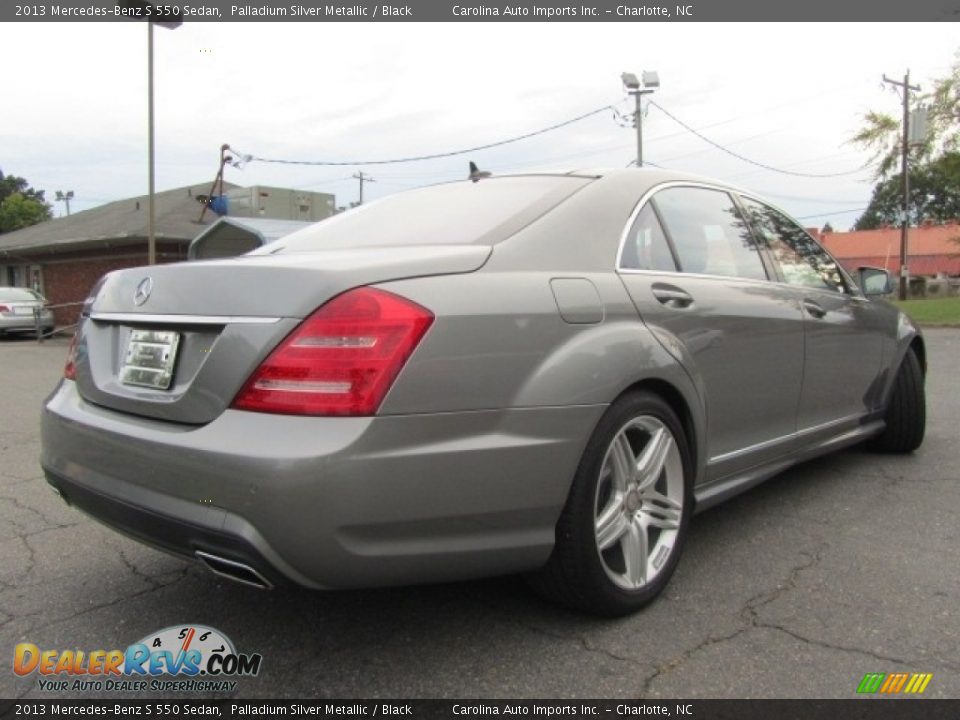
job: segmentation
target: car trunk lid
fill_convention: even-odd
[[[224,411],[255,368],[305,317],[332,298],[354,287],[421,276],[472,272],[484,265],[492,249],[484,245],[447,245],[339,250],[294,254],[247,256],[235,259],[137,268],[110,273],[87,305],[77,344],[76,380],[80,394],[90,402],[119,411],[178,423],[205,424]]]

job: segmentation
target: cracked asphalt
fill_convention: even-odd
[[[260,676],[240,681],[236,697],[742,698],[851,698],[864,672],[933,672],[926,696],[960,698],[960,469],[960,330],[928,329],[928,438],[919,453],[901,458],[852,449],[799,466],[728,503],[696,517],[680,568],[663,596],[645,611],[623,620],[598,620],[547,605],[515,578],[437,586],[323,594],[293,589],[266,593],[222,581],[198,567],[129,541],[63,505],[48,489],[38,465],[40,406],[60,376],[67,343],[0,339],[0,654],[0,697],[42,697],[35,676],[20,679],[10,671],[14,644],[31,641],[44,649],[120,649],[155,630],[176,624],[203,623],[225,631],[240,651],[264,654]]]

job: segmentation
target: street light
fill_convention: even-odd
[[[70,216],[70,202],[74,197],[74,192],[71,190],[64,193],[58,189],[56,192],[55,200],[59,202],[64,202],[66,207],[66,212],[67,216]]]
[[[637,131],[637,166],[642,168],[643,162],[642,139],[642,122],[641,99],[642,95],[649,94],[661,85],[656,71],[643,71],[639,79],[635,74],[626,72],[622,73],[621,78],[627,92],[635,97],[636,106],[635,113],[635,124]]]
[[[148,28],[148,265],[156,264],[155,199],[154,81],[154,50],[153,26],[158,25],[174,30],[182,24],[182,10],[177,6],[166,5],[158,6],[146,0],[123,0],[122,7],[132,11],[128,17],[146,20]],[[168,17],[167,21],[155,21],[153,17]],[[160,7],[164,8],[162,13]]]

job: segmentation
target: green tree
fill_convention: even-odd
[[[958,50],[951,68],[947,75],[933,81],[932,91],[913,96],[914,107],[925,106],[928,110],[928,124],[926,136],[923,141],[909,148],[912,163],[922,165],[948,153],[960,151],[960,50]],[[876,180],[886,179],[899,170],[902,147],[902,129],[900,116],[882,112],[870,111],[863,118],[864,124],[860,131],[852,138],[852,142],[865,148],[872,152],[871,162],[876,164]]]
[[[51,218],[52,214],[50,205],[45,201],[43,190],[35,190],[24,178],[10,175],[6,176],[0,170],[0,233],[8,232],[26,227]]]
[[[960,217],[960,152],[945,152],[939,157],[922,164],[917,164],[910,170],[910,191],[908,209],[909,224],[916,225],[926,219],[942,222]],[[901,216],[902,198],[902,175],[898,173],[878,182],[874,188],[870,204],[854,225],[855,230],[875,229],[886,224],[899,225]]]
[[[0,233],[10,232],[39,223],[50,218],[51,214],[48,206],[19,192],[15,192],[4,199],[0,205]]]

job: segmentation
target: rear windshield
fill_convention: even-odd
[[[441,244],[495,244],[515,233],[554,207],[589,182],[590,178],[567,176],[515,176],[483,179],[478,182],[460,182],[413,190],[386,197],[327,219],[256,250],[252,254],[292,253],[344,248]]]
[[[22,288],[2,287],[0,290],[0,302],[35,302],[43,299],[42,297],[31,289]]]

